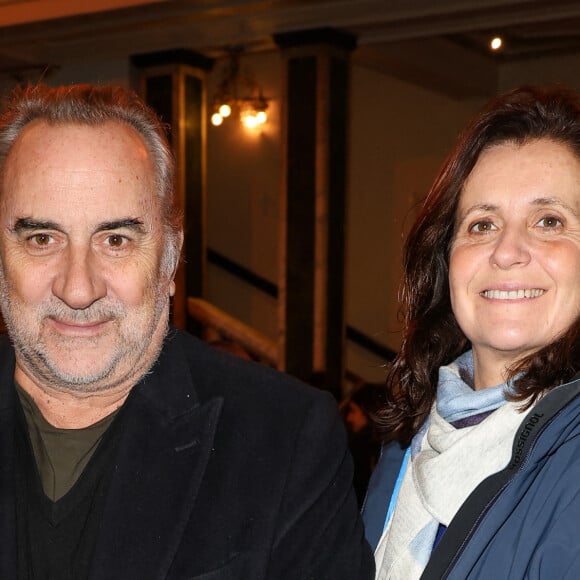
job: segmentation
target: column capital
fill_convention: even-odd
[[[331,28],[318,28],[306,30],[298,31],[277,34],[273,35],[273,40],[281,50],[292,48],[323,45],[338,48],[350,52],[356,48],[357,40],[356,36],[348,32],[342,30]]]
[[[208,57],[198,52],[187,49],[171,49],[169,50],[139,54],[131,56],[131,63],[138,68],[146,68],[170,65],[187,65],[208,72],[211,70],[214,64],[214,59]]]

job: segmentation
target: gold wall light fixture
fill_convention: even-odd
[[[227,61],[224,67],[221,80],[214,94],[211,118],[212,125],[220,127],[227,118],[239,118],[243,125],[249,128],[255,128],[266,123],[268,116],[268,101],[264,96],[261,88],[256,82],[241,74],[240,69],[240,56],[243,49],[238,46],[227,48]]]

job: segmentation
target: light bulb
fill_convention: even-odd
[[[217,112],[211,116],[211,121],[212,125],[216,126],[220,126],[223,122],[223,118],[221,114]]]
[[[231,107],[229,104],[225,103],[219,107],[218,111],[221,116],[221,117],[225,118],[230,116],[232,111]]]
[[[243,117],[242,121],[245,126],[251,129],[256,127],[259,124],[255,115],[253,114],[248,114]]]
[[[500,37],[495,37],[490,41],[490,45],[491,49],[496,51],[500,49],[503,43],[502,38]]]
[[[267,120],[267,114],[265,111],[261,110],[257,112],[255,116],[258,124],[264,124]]]

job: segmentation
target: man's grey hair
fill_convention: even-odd
[[[162,267],[165,274],[171,275],[177,267],[182,229],[181,215],[174,200],[174,160],[166,134],[166,128],[152,110],[134,92],[119,86],[74,85],[55,87],[39,84],[15,89],[6,101],[0,116],[0,184],[4,173],[5,162],[13,145],[25,127],[30,123],[38,120],[57,125],[70,123],[93,126],[99,126],[111,121],[123,122],[136,130],[141,137],[150,156],[154,168],[156,192],[162,212],[166,241]]]

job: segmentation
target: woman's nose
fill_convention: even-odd
[[[531,258],[529,243],[530,242],[527,231],[523,228],[511,227],[507,226],[500,234],[497,238],[495,247],[490,258],[492,265],[499,267],[501,269],[507,269],[516,266],[528,264]]]

